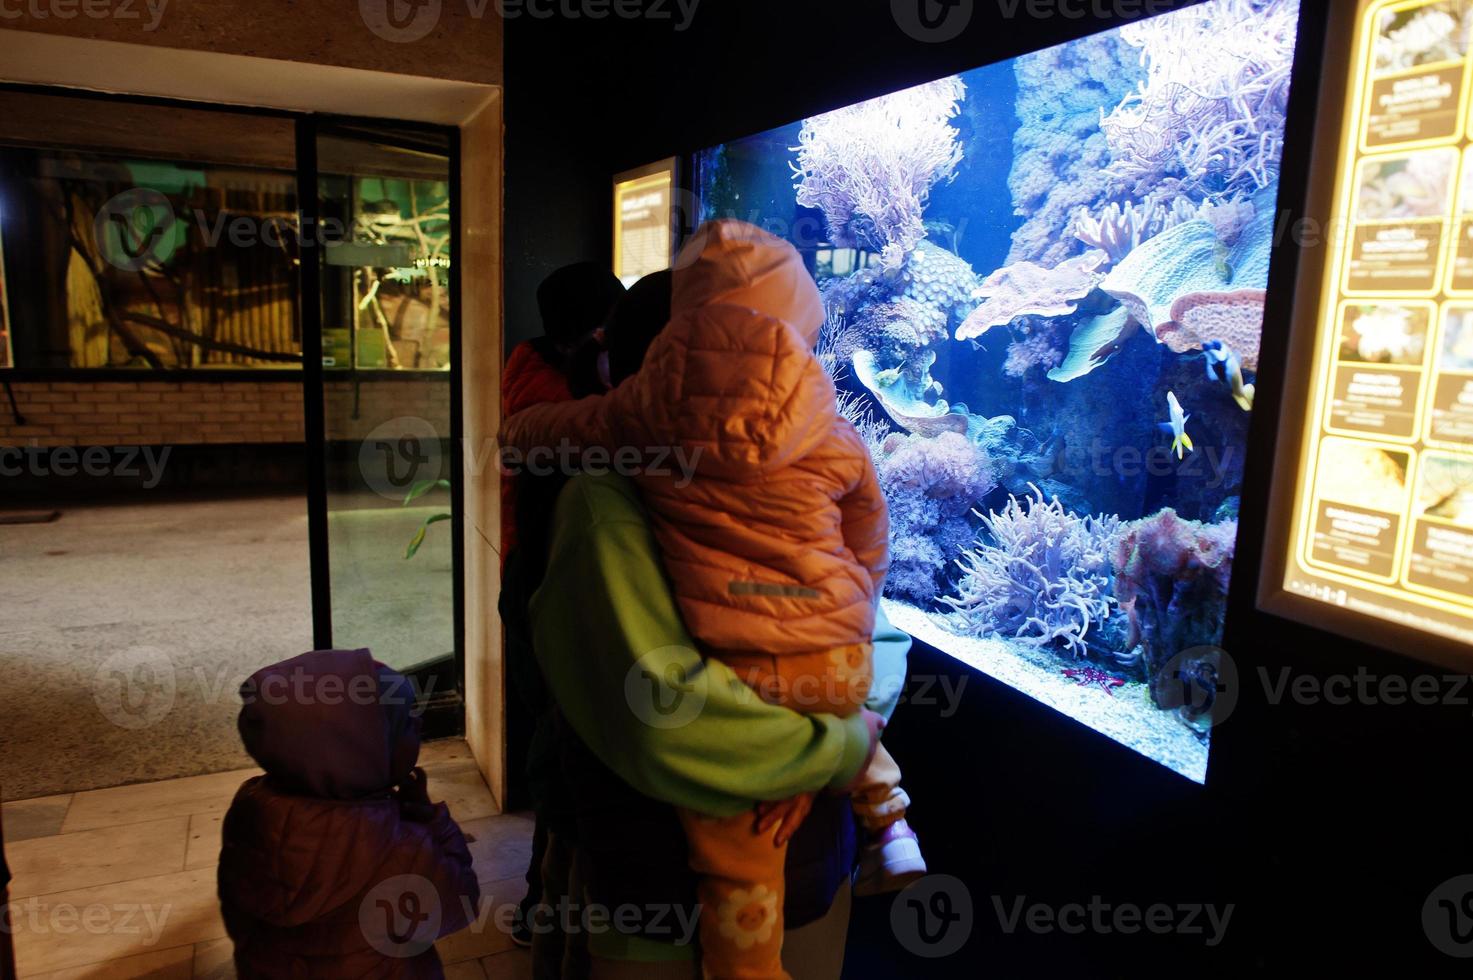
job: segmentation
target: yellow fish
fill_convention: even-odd
[[[1173,437],[1172,449],[1176,454],[1179,460],[1184,458],[1184,453],[1194,451],[1192,440],[1185,430],[1185,425],[1190,416],[1184,413],[1182,408],[1174,393],[1169,391],[1167,397],[1170,420],[1168,424]]]

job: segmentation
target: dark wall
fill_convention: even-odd
[[[859,901],[848,950],[848,976],[1223,976],[1249,970],[1272,976],[1344,968],[1358,976],[1393,965],[1405,976],[1466,975],[1466,964],[1437,953],[1423,928],[1423,904],[1435,886],[1473,870],[1473,836],[1468,833],[1473,690],[1446,685],[1448,705],[1395,707],[1365,699],[1350,705],[1271,703],[1271,685],[1284,669],[1318,680],[1363,669],[1386,678],[1446,672],[1263,615],[1254,606],[1280,385],[1303,382],[1283,376],[1298,254],[1287,244],[1276,253],[1226,647],[1242,672],[1237,711],[1215,734],[1208,787],[1200,788],[942,654],[918,649],[912,666],[918,684],[966,684],[954,714],[919,703],[902,705],[886,739],[906,770],[914,820],[934,870],[961,878],[975,914],[971,937],[959,954],[922,960],[904,948],[890,899]],[[705,0],[688,32],[649,22],[514,21],[507,32],[507,308],[513,340],[536,329],[531,293],[544,273],[575,258],[610,258],[609,179],[620,170],[784,123],[818,111],[1107,28],[1119,18],[1002,17],[1013,4],[976,0],[971,27],[952,44],[918,43],[899,30],[889,2],[778,2]],[[1225,942],[1208,948],[1202,936],[1006,931],[999,919],[1016,901],[1088,904],[1095,895],[1110,903],[1233,905]],[[1326,6],[1343,0],[1305,0],[1301,70],[1291,109],[1281,202],[1292,222],[1303,208]],[[1139,5],[1104,2],[1093,6],[1131,11]]]

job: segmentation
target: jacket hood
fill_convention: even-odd
[[[311,652],[255,672],[240,688],[243,705],[237,724],[246,750],[279,785],[301,795],[332,800],[356,800],[384,793],[403,781],[418,759],[421,721],[414,713],[414,691],[403,676],[374,660],[367,650]]]
[[[751,224],[729,218],[709,222],[698,229],[676,258],[672,299],[672,316],[715,305],[743,307],[783,322],[795,330],[810,350],[816,345],[826,315],[819,289],[793,245]]]
[[[736,482],[755,480],[812,452],[831,432],[835,413],[835,388],[812,351],[826,315],[818,288],[792,245],[754,226],[732,219],[702,225],[675,261],[671,325],[652,349],[644,371],[659,377],[651,382],[650,399],[639,408],[651,437],[700,452],[698,472]]]

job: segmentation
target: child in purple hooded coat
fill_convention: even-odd
[[[225,817],[218,880],[220,901],[242,978],[436,978],[444,975],[433,941],[465,927],[474,916],[480,893],[465,839],[443,803],[430,804],[424,772],[416,766],[420,745],[420,719],[413,714],[414,693],[403,676],[374,661],[368,650],[312,652],[259,671],[243,684],[239,729],[246,748],[266,773],[243,784]]]

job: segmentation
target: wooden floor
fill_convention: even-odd
[[[5,852],[14,876],[9,890],[20,977],[39,980],[233,978],[232,950],[221,919],[215,892],[222,817],[240,784],[258,771],[248,770],[133,785],[4,804]],[[495,803],[463,741],[426,744],[422,756],[432,798],[446,801],[470,841],[483,894],[485,925],[442,940],[438,946],[450,980],[497,980],[530,977],[530,960],[496,924],[507,920],[493,911],[525,896],[524,872],[530,858],[532,823],[526,816],[495,816]]]

